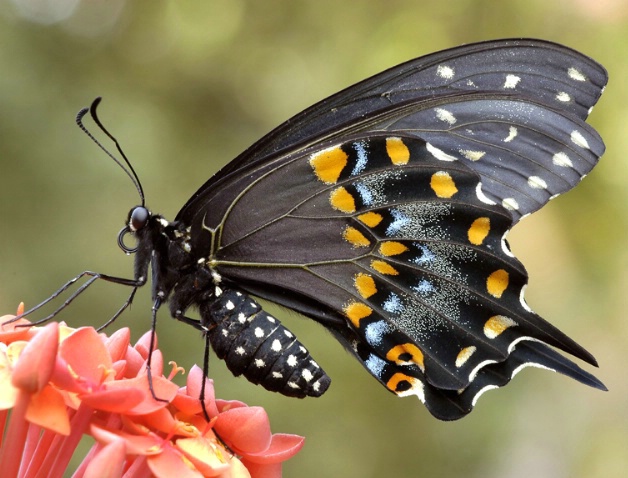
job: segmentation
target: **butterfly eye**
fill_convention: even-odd
[[[139,206],[133,209],[130,215],[129,226],[131,231],[137,231],[145,227],[148,221],[149,215],[148,211],[145,207]]]
[[[118,244],[121,249],[128,254],[136,252],[138,248],[136,247],[130,247],[125,244],[124,239],[126,235],[132,232],[136,232],[146,227],[147,226],[150,215],[149,211],[143,206],[136,206],[130,213],[128,223],[120,232],[118,236]]]

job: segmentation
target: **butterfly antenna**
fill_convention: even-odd
[[[145,197],[141,183],[132,165],[126,156],[117,140],[102,124],[97,115],[97,108],[103,98],[97,97],[92,103],[90,107],[81,109],[77,115],[76,122],[82,131],[103,151],[122,168],[132,181],[138,191],[141,201],[141,205],[145,207]],[[100,129],[113,141],[126,164],[126,166],[103,146],[90,132],[84,125],[82,119],[89,112],[93,120]]]

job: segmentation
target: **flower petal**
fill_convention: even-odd
[[[141,391],[144,396],[142,401],[137,405],[131,409],[124,412],[130,415],[140,415],[150,413],[162,408],[168,405],[176,395],[178,389],[177,385],[162,377],[153,376],[152,379],[154,394],[161,400],[156,400],[151,393],[146,374],[138,377],[113,381],[104,384],[105,390],[124,389],[122,390],[136,389]]]
[[[194,438],[184,438],[176,440],[176,446],[195,466],[203,475],[208,477],[220,475],[229,469],[228,456],[225,449],[205,437],[198,437]]]
[[[81,401],[92,408],[99,410],[116,413],[126,413],[141,403],[145,397],[144,391],[132,388],[107,388],[107,389],[87,394],[80,395]]]
[[[0,342],[9,344],[17,340],[28,340],[32,333],[31,328],[24,326],[31,324],[28,320],[23,318],[11,323],[5,323],[15,318],[17,316],[11,315],[5,315],[0,318]]]
[[[145,360],[138,351],[134,348],[128,346],[125,358],[127,365],[124,375],[125,378],[132,378],[137,376],[139,372],[145,364]]]
[[[203,476],[185,456],[181,452],[170,446],[163,448],[162,453],[148,457],[147,462],[150,469],[157,478],[202,478]]]
[[[254,463],[247,460],[243,458],[242,462],[249,472],[252,478],[282,478],[282,467],[281,463],[265,464]]]
[[[247,407],[249,406],[245,403],[238,400],[230,400],[216,399],[217,407],[220,413],[236,408]]]
[[[13,385],[21,389],[30,393],[34,393],[41,390],[49,381],[55,365],[58,348],[59,327],[57,322],[51,322],[39,330],[37,334],[32,338],[24,348],[18,360],[13,369],[12,380]]]
[[[257,454],[249,454],[244,458],[246,462],[265,464],[280,463],[292,457],[302,449],[305,439],[301,436],[289,434],[274,434],[269,448],[264,452]]]
[[[127,326],[116,331],[105,340],[105,345],[108,350],[113,362],[115,362],[124,359],[125,356],[130,343],[130,330]]]
[[[13,407],[17,398],[18,390],[11,382],[12,370],[11,364],[6,352],[7,347],[3,344],[0,349],[0,410],[6,410]]]
[[[65,359],[72,369],[74,373],[87,381],[97,385],[101,384],[105,379],[112,367],[112,360],[108,350],[100,337],[94,328],[90,327],[83,327],[76,330],[61,343],[60,348],[60,355]]]
[[[104,444],[109,444],[115,441],[122,440],[126,447],[126,454],[140,455],[147,456],[161,453],[162,449],[163,439],[154,434],[147,432],[142,435],[135,435],[119,431],[114,431],[92,424],[89,428],[89,434],[98,442]]]
[[[168,435],[173,435],[187,437],[195,437],[201,434],[198,428],[186,421],[179,420],[178,418],[173,417],[169,407],[157,410],[151,413],[139,416],[135,416],[132,418],[136,425],[143,426],[157,432],[162,432]]]
[[[63,396],[55,389],[51,386],[46,386],[39,392],[32,395],[26,412],[25,418],[30,422],[62,435],[67,436],[71,433],[70,421],[68,415],[68,411]]]
[[[201,387],[204,379],[205,383],[205,404],[206,410],[210,417],[215,417],[219,414],[215,401],[215,394],[213,381],[205,377],[201,368],[194,365],[188,374],[186,387],[181,388],[173,402],[177,408],[185,413],[192,415],[202,413],[202,406],[200,400]]]
[[[142,335],[142,336],[137,342],[134,347],[142,356],[146,360],[148,356],[151,338],[153,331],[149,331]],[[156,334],[155,337],[155,341],[154,346],[157,350],[158,343]]]
[[[270,430],[270,425],[267,413],[262,407],[249,407],[245,408],[237,408],[229,410],[218,415],[214,428],[216,432],[233,450],[241,454],[261,453],[267,450],[270,446],[272,437]]]
[[[83,476],[85,478],[117,478],[121,477],[123,472],[126,458],[126,447],[123,440],[115,440],[102,448],[90,461]]]

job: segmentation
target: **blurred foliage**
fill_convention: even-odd
[[[0,0],[0,302],[3,314],[13,311],[21,299],[33,306],[68,279],[86,268],[127,277],[132,274],[132,259],[119,251],[115,239],[138,195],[128,180],[72,123],[75,113],[97,96],[105,97],[99,113],[106,126],[119,138],[144,183],[149,206],[169,218],[211,174],[272,127],[316,101],[352,83],[407,59],[461,43],[503,37],[537,37],[564,43],[597,59],[609,69],[612,82],[590,120],[606,140],[608,150],[599,167],[575,190],[528,219],[510,235],[510,243],[531,274],[527,300],[540,313],[591,350],[602,364],[598,374],[611,391],[603,394],[547,372],[526,371],[505,389],[485,395],[472,415],[454,424],[435,421],[415,399],[400,400],[387,393],[320,327],[289,312],[269,306],[303,340],[334,380],[330,390],[322,399],[290,400],[231,377],[216,359],[211,364],[219,395],[267,407],[275,430],[306,435],[306,448],[285,467],[285,477],[402,477],[619,477],[628,475],[628,387],[625,370],[628,251],[627,175],[628,73],[628,6],[624,0],[495,1],[490,0],[422,1],[403,0],[351,2],[328,1],[237,0],[132,2],[121,0]],[[61,316],[72,324],[103,324],[129,292],[110,284],[97,284]],[[195,331],[169,319],[163,310],[158,330],[166,357],[187,367],[202,360],[202,340]],[[132,326],[135,339],[149,328],[150,294],[145,289],[116,326]]]

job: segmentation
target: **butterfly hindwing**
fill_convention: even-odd
[[[481,370],[489,364],[508,363],[518,341],[539,340],[594,363],[593,358],[585,350],[534,313],[523,303],[523,291],[528,279],[524,268],[512,255],[503,238],[514,222],[508,211],[485,196],[479,175],[460,161],[443,158],[441,151],[415,137],[372,134],[292,158],[281,166],[261,169],[254,180],[245,188],[221,220],[215,252],[217,273],[244,290],[296,309],[327,325],[385,387],[401,396],[418,395],[434,413],[446,402],[454,405],[441,418],[458,418],[471,409],[472,398],[457,392],[468,388],[478,374],[490,386],[502,386],[503,376],[484,378]],[[270,195],[276,195],[277,201],[263,201]],[[294,307],[295,300],[310,307]],[[534,358],[543,366],[543,358]]]

